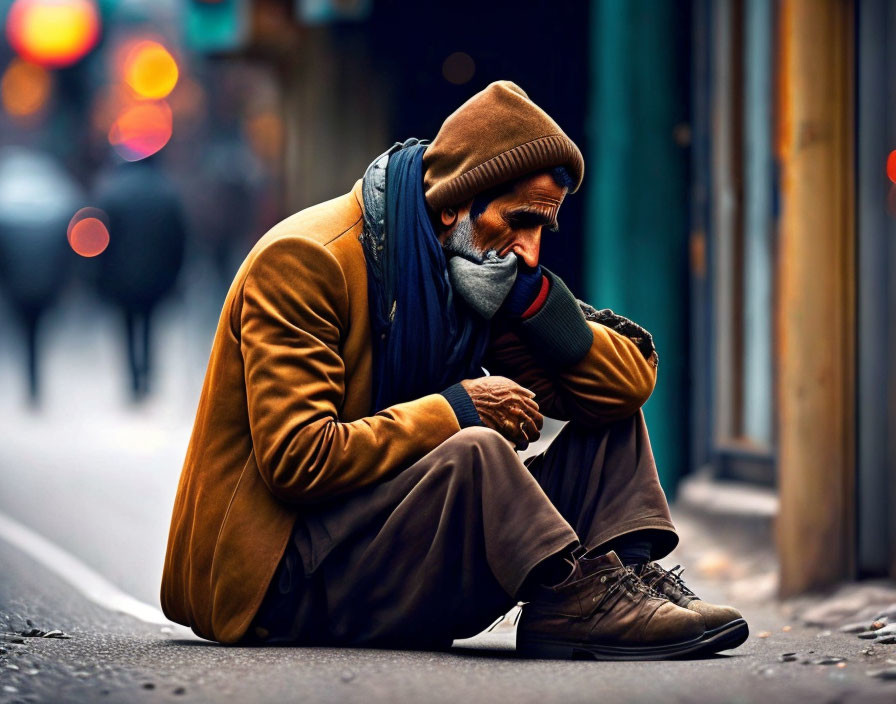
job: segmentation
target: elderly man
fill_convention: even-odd
[[[431,145],[411,138],[373,161],[350,193],[292,215],[261,238],[237,273],[222,310],[173,512],[161,593],[165,615],[217,641],[440,648],[477,633],[519,600],[526,601],[518,627],[518,650],[532,656],[653,659],[734,648],[747,637],[747,625],[734,609],[705,603],[653,560],[668,554],[678,541],[658,478],[640,408],[654,388],[657,359],[649,334],[627,320],[578,302],[559,277],[538,264],[543,230],[556,228],[562,202],[583,180],[582,154],[551,118],[515,84],[499,80],[474,96],[447,118]],[[543,415],[569,421],[545,452],[523,463],[516,452],[539,437]]]

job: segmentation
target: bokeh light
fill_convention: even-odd
[[[100,19],[94,0],[15,0],[7,15],[6,30],[7,39],[14,50],[24,59],[42,66],[55,68],[68,66],[76,62],[94,47],[99,37],[100,29]]]
[[[445,79],[450,82],[457,85],[461,85],[470,81],[475,73],[475,63],[471,56],[464,52],[455,52],[450,55],[443,61],[442,72]]]
[[[891,182],[896,183],[896,150],[892,150],[888,156],[886,165],[886,169],[887,175]]]
[[[146,40],[136,43],[127,54],[124,64],[124,81],[134,92],[139,98],[156,100],[166,97],[174,88],[178,80],[179,73],[177,64],[168,50],[158,42]]]
[[[0,96],[4,110],[13,117],[23,118],[32,116],[39,112],[47,103],[52,90],[52,78],[48,71],[42,67],[18,58],[13,58],[0,80]]]
[[[108,218],[105,212],[97,208],[91,207],[86,207],[77,211],[70,221],[67,230],[67,239],[72,249],[82,257],[94,257],[102,253],[109,244],[110,237],[108,227]]]
[[[136,161],[147,157],[157,152],[166,145],[172,135],[172,113],[170,107],[163,101],[152,103],[140,103],[126,108],[117,118],[110,129],[108,135],[109,142],[118,154],[127,161]]]

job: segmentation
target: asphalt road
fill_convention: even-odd
[[[504,625],[491,634],[445,652],[413,652],[384,650],[226,647],[202,641],[174,624],[148,623],[114,610],[109,601],[89,599],[82,572],[47,569],[31,554],[0,536],[0,633],[0,702],[190,701],[279,702],[516,702],[859,702],[896,702],[896,684],[867,674],[896,665],[896,645],[873,647],[851,635],[800,626],[791,609],[766,598],[773,564],[766,550],[741,555],[685,515],[677,515],[683,546],[664,563],[689,565],[688,583],[706,598],[733,602],[743,610],[753,633],[744,646],[727,654],[699,660],[634,663],[527,661],[514,656],[512,627]],[[207,342],[184,310],[172,309],[162,317],[159,342],[159,393],[145,408],[130,408],[125,400],[120,353],[115,351],[115,323],[111,319],[63,310],[47,353],[48,399],[39,412],[23,412],[11,342],[0,335],[0,398],[0,512],[39,535],[121,591],[155,608],[171,506],[207,352]],[[32,630],[62,630],[69,638],[23,637]],[[812,664],[827,657],[844,659],[840,664]],[[796,653],[795,660],[782,662],[783,653]]]

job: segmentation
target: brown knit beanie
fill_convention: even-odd
[[[438,211],[447,206],[461,203],[483,191],[523,175],[555,166],[566,166],[574,180],[573,193],[579,188],[583,177],[584,163],[581,152],[550,116],[532,102],[521,88],[512,82],[502,80],[491,84],[468,100],[445,120],[436,136],[423,155],[425,197],[431,209]]]

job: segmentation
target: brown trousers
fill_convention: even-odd
[[[511,444],[495,431],[482,427],[467,427],[390,479],[302,510],[286,551],[245,640],[249,642],[438,648],[449,647],[453,639],[475,636],[515,603],[520,587],[536,563],[580,541],[590,549],[631,531],[651,529],[653,559],[667,555],[678,542],[659,480],[642,411],[594,431],[569,422],[543,453],[522,462]]]

